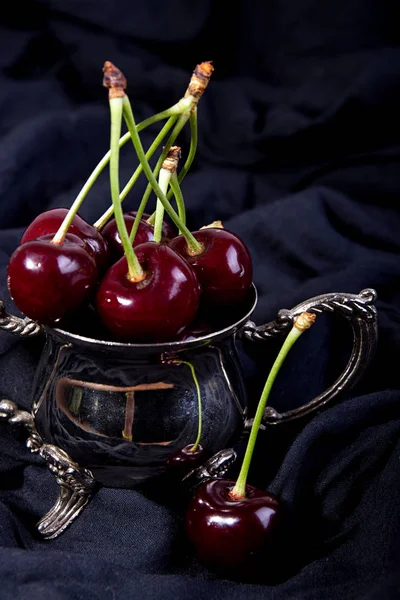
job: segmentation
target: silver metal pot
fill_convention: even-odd
[[[24,337],[45,334],[46,342],[34,381],[31,413],[21,410],[10,400],[0,400],[0,417],[11,423],[24,423],[29,433],[27,444],[31,451],[37,452],[46,460],[60,487],[59,497],[54,507],[38,524],[39,531],[46,538],[56,537],[72,522],[87,503],[97,484],[114,487],[133,487],[139,483],[159,476],[165,472],[167,459],[176,450],[194,442],[197,432],[199,415],[196,389],[190,369],[186,365],[172,363],[170,359],[189,361],[193,365],[200,385],[203,423],[201,443],[212,457],[190,477],[195,481],[223,474],[236,455],[230,447],[252,423],[247,414],[246,391],[236,345],[237,337],[256,343],[262,343],[288,332],[296,316],[302,312],[335,312],[348,320],[353,330],[353,347],[348,364],[336,382],[319,396],[302,407],[280,414],[270,407],[265,412],[264,425],[281,423],[301,417],[323,407],[326,403],[355,382],[367,366],[374,352],[377,339],[376,293],[369,288],[358,294],[328,294],[310,299],[289,310],[279,311],[276,321],[257,327],[250,319],[257,302],[257,293],[254,286],[248,304],[234,323],[209,335],[188,341],[153,344],[130,344],[97,339],[55,328],[43,327],[27,318],[23,319],[7,314],[0,301],[0,329]]]

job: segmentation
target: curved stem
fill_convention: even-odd
[[[179,184],[183,181],[193,162],[196,153],[198,140],[197,123],[197,106],[194,106],[191,113],[189,118],[190,120],[191,136],[189,153],[184,165],[180,171],[178,177]],[[147,223],[154,225],[155,216],[155,212],[147,219]],[[167,194],[167,199],[170,200],[173,195],[173,191],[174,190],[170,189]],[[156,176],[155,170],[153,172]]]
[[[164,212],[164,208],[162,204],[159,199],[157,199],[156,214],[154,228],[154,241],[160,243],[162,238],[162,232]],[[165,194],[168,188],[171,178],[172,173],[169,170],[161,168],[159,176],[159,185],[161,190]]]
[[[178,176],[179,183],[181,183],[189,170],[190,169],[196,154],[198,141],[198,133],[197,110],[196,105],[192,110],[189,118],[191,135],[189,153],[186,161]]]
[[[150,159],[168,132],[175,123],[178,117],[174,116],[171,116],[160,131],[147,151],[146,154],[147,159]],[[140,163],[128,182],[123,189],[120,195],[120,202],[123,202],[129,192],[138,179],[142,171],[142,166]],[[94,224],[95,229],[102,229],[107,222],[112,216],[114,212],[113,204]],[[130,140],[130,133],[129,138]]]
[[[181,230],[183,235],[190,250],[193,254],[199,254],[203,251],[203,247],[194,237],[175,212],[167,198],[160,188],[154,176],[151,168],[146,158],[140,138],[138,134],[129,100],[126,95],[123,99],[123,113],[129,130],[131,134],[131,138],[133,143],[139,160],[142,165],[145,174],[154,191],[177,228]]]
[[[183,361],[179,360],[177,363],[186,365],[190,368],[193,380],[195,384],[197,393],[198,405],[198,431],[196,439],[189,452],[195,452],[197,449],[200,443],[202,432],[202,407],[201,392],[200,387],[193,364],[187,361]]]
[[[110,152],[110,181],[111,193],[117,227],[120,236],[127,262],[128,268],[128,276],[131,281],[141,281],[144,277],[144,273],[142,269],[131,244],[125,223],[121,204],[119,198],[119,140],[121,127],[123,108],[123,98],[117,97],[109,100],[111,119]]]
[[[78,212],[87,195],[97,179],[109,162],[110,158],[110,150],[103,157],[97,165],[81,189],[68,212],[58,231],[53,239],[53,243],[58,244],[62,244],[70,226],[75,216]],[[178,116],[188,110],[193,104],[193,97],[183,98],[177,103],[168,109],[148,118],[137,125],[137,130],[142,131],[147,127],[167,117],[175,117],[174,122]],[[94,224],[94,228],[101,229],[113,214],[113,207],[112,207]],[[123,147],[131,137],[130,132],[126,132],[119,140],[119,148]],[[126,186],[123,191],[126,195],[130,190],[134,181],[126,192]],[[160,143],[167,132],[167,129],[159,142]],[[152,153],[153,153],[158,146],[157,144]]]
[[[177,121],[175,126],[166,142],[162,152],[153,171],[154,177],[157,177],[170,148],[174,142],[187,121],[187,117],[185,115],[181,115]],[[146,188],[138,209],[130,235],[131,243],[134,241],[139,225],[152,191],[152,187],[149,183]],[[154,226],[155,218],[155,211],[147,221]]]
[[[178,177],[176,173],[174,173],[171,178],[170,183],[171,188],[176,200],[178,211],[179,216],[184,224],[186,225],[186,214],[185,205],[181,189],[179,185]],[[180,235],[183,232],[179,231]]]
[[[254,419],[240,472],[236,483],[229,495],[234,499],[243,499],[245,496],[247,478],[251,461],[259,429],[267,401],[274,382],[286,357],[293,345],[305,330],[309,328],[315,321],[315,315],[308,313],[302,313],[296,320],[291,330],[287,336],[275,361],[269,374],[260,398]]]

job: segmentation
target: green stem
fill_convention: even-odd
[[[78,212],[87,195],[97,179],[109,162],[110,158],[110,151],[108,151],[95,168],[83,186],[68,212],[58,231],[53,239],[53,243],[58,244],[62,243],[75,216]],[[175,117],[174,120],[181,114],[186,112],[193,104],[193,97],[183,98],[177,103],[168,109],[148,118],[137,125],[137,130],[142,131],[147,127],[163,119],[170,117]],[[104,226],[107,221],[113,214],[113,208],[112,207],[93,225],[98,229]],[[119,140],[119,148],[123,147],[130,138],[130,132],[126,132]],[[163,137],[167,134],[167,129]],[[126,195],[131,188],[126,191]],[[158,146],[154,148],[153,153]],[[96,225],[100,222],[100,226]]]
[[[183,364],[189,367],[191,371],[192,377],[196,387],[197,392],[198,406],[198,431],[196,439],[189,452],[195,452],[197,449],[200,443],[202,432],[202,407],[201,392],[200,387],[193,364],[187,361],[183,361],[179,360],[176,364]]]
[[[185,115],[181,115],[178,120],[166,143],[153,171],[153,174],[155,178],[157,177],[164,161],[170,149],[187,121],[187,117]],[[148,184],[140,203],[130,235],[131,243],[134,241],[139,225],[152,191],[152,186]],[[154,226],[155,218],[155,211],[152,216],[147,220]],[[153,216],[152,222],[149,221]],[[141,169],[142,165],[140,165]]]
[[[176,171],[172,176],[170,181],[170,185],[176,200],[178,211],[179,216],[184,224],[186,225],[186,214],[185,205],[177,174],[176,175]],[[180,235],[183,232],[179,231]]]
[[[196,154],[198,141],[198,134],[197,111],[197,106],[195,106],[190,114],[190,120],[189,118],[190,126],[191,136],[189,152],[187,159],[183,167],[179,173],[179,183],[181,183],[189,170],[190,169]]]
[[[156,212],[155,222],[154,229],[154,241],[160,243],[162,238],[162,232],[164,212],[164,208],[162,204],[159,199],[157,199]],[[167,169],[161,168],[159,176],[159,185],[161,190],[165,194],[168,188],[171,179],[172,173]]]
[[[192,110],[189,118],[190,120],[191,136],[189,153],[184,165],[180,171],[178,177],[179,185],[181,183],[189,170],[193,162],[196,153],[198,140],[197,123],[197,105]],[[155,212],[147,219],[147,223],[154,225],[155,217]],[[172,189],[167,192],[167,199],[170,200],[173,195],[173,191]],[[149,186],[149,187],[151,191],[151,186]],[[155,173],[155,169],[153,172]]]
[[[269,374],[260,398],[250,434],[246,450],[242,465],[238,478],[234,487],[230,493],[231,497],[235,499],[241,499],[245,497],[246,484],[250,465],[259,429],[262,419],[265,407],[272,387],[278,373],[285,359],[291,348],[304,331],[304,329],[299,329],[295,323],[285,340]]]
[[[123,98],[116,97],[109,100],[111,119],[110,152],[110,179],[111,195],[114,208],[115,218],[118,230],[124,250],[128,267],[128,276],[131,281],[141,281],[144,277],[144,273],[142,269],[131,244],[124,219],[122,208],[119,198],[119,140],[121,128],[123,108]]]
[[[147,159],[150,159],[168,132],[175,123],[178,117],[174,116],[171,116],[165,124],[147,151],[146,154]],[[123,202],[127,195],[134,185],[142,172],[142,166],[140,163],[134,173],[120,194],[120,202]],[[107,222],[112,216],[114,212],[113,204],[94,224],[95,229],[102,229]],[[130,140],[130,133],[129,138]]]
[[[135,150],[144,172],[156,195],[160,200],[169,216],[177,227],[182,233],[190,250],[194,254],[199,254],[203,251],[203,247],[194,237],[186,226],[182,222],[177,213],[175,212],[167,198],[160,188],[154,176],[151,168],[146,158],[136,126],[129,99],[126,95],[123,100],[123,112],[131,137]]]

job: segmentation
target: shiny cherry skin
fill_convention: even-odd
[[[97,279],[97,267],[93,257],[86,251],[83,240],[72,234],[67,235],[62,245],[51,244],[52,235],[25,243],[17,248],[11,257],[8,266],[7,278],[8,286],[11,297],[22,312],[30,318],[44,324],[54,324],[68,314],[76,310],[87,298],[94,287]]]
[[[167,460],[167,466],[170,472],[172,472],[177,476],[182,478],[191,471],[201,465],[206,460],[207,456],[205,449],[199,444],[194,452],[193,450],[192,452],[193,443],[179,449],[169,456]]]
[[[184,258],[193,268],[203,289],[204,299],[211,304],[226,305],[241,302],[244,298],[252,283],[252,263],[250,253],[242,241],[234,234],[226,230],[217,228],[207,228],[193,233],[194,237],[202,244],[204,249],[201,254],[194,256],[189,255],[186,242],[183,236],[178,236],[171,240],[169,245]]]
[[[229,494],[236,482],[223,479],[214,479],[204,483],[198,488],[189,504],[186,515],[186,530],[189,539],[194,546],[200,561],[213,571],[224,573],[231,573],[238,569],[250,568],[263,552],[267,552],[268,545],[272,542],[279,516],[280,509],[278,500],[272,495],[249,485],[246,486],[246,498],[239,500],[232,500]]]
[[[123,247],[115,219],[111,219],[107,224],[102,231],[102,235],[107,242],[110,249],[111,257],[111,262],[115,262],[125,255]],[[154,240],[154,227],[142,219],[140,222],[133,245],[135,247],[143,243]],[[124,214],[124,220],[129,234],[136,218],[131,214]]]
[[[136,283],[127,279],[128,271],[126,257],[122,258],[109,269],[102,281],[97,292],[96,300],[97,312],[108,330],[121,340],[147,342],[160,342],[172,340],[179,330],[193,320],[199,305],[200,287],[193,270],[179,255],[166,245],[153,242],[147,242],[136,247],[135,252],[145,274],[144,280]]]
[[[113,219],[102,229],[102,234],[108,244],[110,249],[112,262],[115,262],[125,255],[123,247],[115,219]],[[138,228],[133,245],[135,247],[145,242],[154,240],[154,227],[146,221],[151,216],[145,213],[144,213]],[[162,234],[162,241],[168,242],[174,235],[172,227],[165,221],[163,221]],[[136,218],[136,211],[131,211],[124,214],[124,219],[129,234]]]
[[[104,272],[108,265],[109,255],[108,245],[101,233],[81,217],[76,214],[68,230],[68,234],[73,234],[84,240],[92,249],[100,273]],[[24,232],[21,240],[21,244],[31,241],[48,234],[55,234],[58,230],[65,217],[68,212],[67,208],[56,208],[44,212],[37,216]]]

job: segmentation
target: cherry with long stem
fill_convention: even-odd
[[[197,436],[195,442],[179,449],[171,455],[169,457],[166,465],[182,478],[185,475],[191,470],[195,468],[205,459],[206,451],[200,443],[202,434],[202,404],[201,391],[195,369],[191,362],[182,360],[174,360],[172,364],[185,365],[190,369],[193,381],[196,388],[198,408],[198,427]]]
[[[104,85],[109,88],[111,120],[111,141],[110,182],[115,214],[115,219],[125,255],[109,269],[101,282],[96,295],[96,307],[100,318],[107,328],[117,337],[122,340],[150,342],[171,340],[192,321],[198,309],[200,296],[200,287],[192,269],[182,258],[165,244],[154,242],[141,243],[134,250],[130,242],[119,197],[118,161],[119,153],[118,141],[121,125],[122,111],[125,94],[126,81],[124,76],[112,63],[106,62],[104,68]],[[142,158],[145,154],[142,147]]]
[[[305,312],[297,317],[272,367],[262,392],[253,423],[242,466],[236,483],[223,479],[216,479],[208,481],[199,487],[189,505],[186,516],[186,527],[188,536],[195,548],[200,561],[213,570],[226,573],[251,568],[273,540],[273,535],[279,522],[280,507],[279,502],[272,494],[262,491],[247,484],[247,477],[258,433],[268,398],[277,375],[289,351],[305,330],[309,329],[315,321],[316,315]]]

